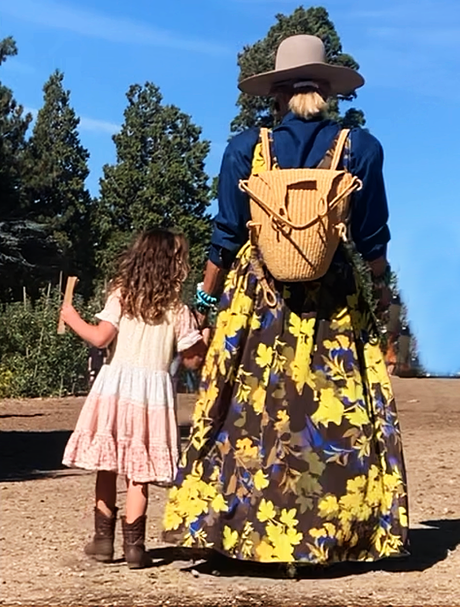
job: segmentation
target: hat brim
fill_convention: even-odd
[[[255,96],[269,96],[273,91],[274,86],[301,79],[311,80],[321,82],[327,82],[329,86],[329,92],[331,96],[340,95],[348,96],[357,89],[364,85],[365,81],[363,77],[353,69],[342,66],[337,66],[324,63],[316,63],[291,68],[283,70],[274,70],[255,75],[240,81],[238,85],[239,89],[244,93]]]

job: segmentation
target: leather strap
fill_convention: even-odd
[[[261,144],[262,150],[262,156],[264,160],[266,169],[268,171],[272,169],[272,162],[270,148],[270,144],[269,129],[264,127],[260,131]]]
[[[340,133],[338,138],[331,164],[330,170],[334,171],[338,169],[337,168],[341,158],[350,130],[348,129],[343,129]]]

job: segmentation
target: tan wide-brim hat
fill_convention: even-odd
[[[274,70],[255,75],[241,80],[238,86],[241,91],[250,95],[259,96],[269,96],[276,88],[285,84],[289,85],[301,81],[310,81],[320,84],[325,82],[328,86],[328,92],[331,96],[340,95],[348,95],[352,93],[358,88],[364,85],[365,79],[356,71],[347,67],[328,64],[326,60],[326,54],[324,44],[320,38],[308,35],[298,35],[287,38],[281,42],[277,51],[275,66]]]

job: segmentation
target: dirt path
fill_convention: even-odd
[[[331,568],[328,572],[305,569],[299,581],[286,579],[282,571],[265,567],[224,568],[213,562],[192,563],[157,541],[166,493],[164,489],[152,488],[147,543],[156,561],[152,569],[133,572],[120,560],[111,565],[103,565],[87,560],[82,553],[82,546],[92,533],[92,514],[93,474],[60,469],[61,455],[82,403],[82,399],[15,401],[0,401],[0,604],[72,605],[125,605],[130,604],[223,606],[230,605],[460,605],[460,490],[459,475],[460,453],[460,380],[408,380],[394,379],[402,425],[410,487],[412,556],[406,560],[383,562],[374,567]],[[194,400],[186,397],[180,402],[180,422],[186,426]],[[124,500],[124,488],[119,486],[120,501]],[[122,554],[118,535],[117,555]],[[212,575],[217,567],[220,576]]]

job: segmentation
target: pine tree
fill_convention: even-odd
[[[59,265],[60,251],[44,226],[30,220],[24,185],[27,144],[25,136],[32,117],[29,113],[24,115],[23,107],[17,103],[11,90],[0,82],[0,301],[19,298],[23,287],[34,287],[49,278]],[[12,37],[0,41],[0,67],[8,57],[17,55],[17,47]]]
[[[245,46],[238,56],[238,65],[240,69],[239,80],[259,73],[274,69],[276,53],[279,45],[284,39],[292,35],[305,34],[314,35],[320,37],[325,45],[328,62],[358,70],[358,64],[350,55],[343,53],[340,38],[325,8],[321,7],[314,7],[306,9],[301,6],[290,15],[276,14],[277,22],[272,26],[265,37],[254,44]],[[237,105],[240,109],[239,113],[231,123],[231,132],[236,133],[254,126],[274,126],[274,121],[271,111],[271,102],[269,97],[254,97],[241,93],[238,98]],[[329,110],[330,118],[339,119],[346,127],[361,126],[365,123],[363,111],[351,108],[341,117],[339,110],[340,101],[351,101],[357,96],[353,94],[349,96],[331,100]]]
[[[173,227],[181,229],[189,239],[193,277],[202,273],[206,256],[206,249],[210,236],[210,219],[207,213],[209,202],[208,178],[203,167],[209,150],[209,143],[200,139],[202,130],[192,122],[191,117],[183,113],[176,106],[163,104],[159,88],[148,81],[144,86],[132,85],[127,94],[128,102],[121,131],[113,137],[117,153],[117,164],[105,166],[98,209],[98,222],[100,235],[98,265],[103,275],[111,272],[115,258],[130,240],[134,232],[153,226]]]
[[[94,270],[92,232],[91,228],[92,200],[84,184],[89,172],[87,163],[90,153],[81,145],[78,131],[79,119],[70,104],[70,92],[64,89],[63,84],[64,74],[56,70],[44,85],[44,103],[38,114],[29,143],[27,189],[30,207],[35,218],[49,227],[65,253],[65,261],[63,269],[68,273],[78,275],[82,283],[80,291],[89,296]]]
[[[25,136],[32,117],[29,113],[24,115],[23,107],[17,103],[11,90],[0,82],[0,219],[20,218],[24,213],[24,200],[22,196],[22,180],[24,153],[26,145]],[[0,41],[0,67],[7,58],[17,55],[17,47],[13,38],[9,37]]]

